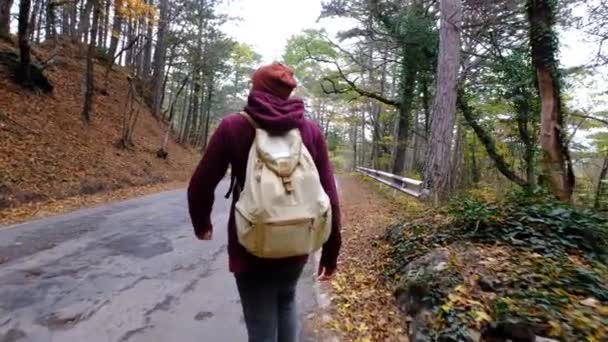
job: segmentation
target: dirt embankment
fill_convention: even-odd
[[[171,182],[187,181],[200,155],[193,149],[169,142],[169,157],[166,161],[155,157],[166,126],[153,117],[149,109],[143,104],[133,136],[133,148],[126,150],[118,147],[129,87],[126,68],[117,67],[110,73],[108,87],[104,89],[105,66],[99,62],[95,66],[96,89],[92,124],[85,124],[81,118],[84,92],[85,47],[61,41],[57,49],[44,45],[33,48],[34,61],[44,61],[57,52],[53,65],[44,71],[54,88],[51,94],[43,94],[24,89],[12,81],[8,67],[0,62],[0,224],[23,219],[28,216],[28,208],[35,208],[36,212],[45,204],[71,198],[102,194],[121,189],[145,187]],[[0,40],[0,52],[16,51],[14,45]],[[72,200],[70,207],[77,206],[78,200]]]

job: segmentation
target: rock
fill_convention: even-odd
[[[448,264],[445,262],[441,262],[434,267],[433,266],[433,271],[440,272],[448,268]]]
[[[428,298],[429,294],[429,290],[425,284],[420,282],[413,282],[406,285],[406,287],[401,287],[396,290],[395,295],[400,308],[409,315],[414,316],[418,314],[424,308]]]
[[[531,326],[524,322],[510,321],[502,321],[489,325],[482,333],[482,340],[490,342],[505,342],[509,340],[513,342],[536,342],[536,336]]]
[[[447,334],[442,334],[437,340],[437,342],[460,342],[457,338],[451,335]]]
[[[544,337],[536,336],[536,342],[560,342],[557,340],[553,339]]]
[[[413,320],[409,325],[409,333],[408,335],[410,342],[430,342],[434,339],[431,338],[424,322],[419,320]]]
[[[480,276],[478,282],[478,284],[481,290],[485,292],[495,292],[498,282],[494,279],[492,279],[486,276]]]
[[[587,299],[580,301],[581,304],[585,306],[595,308],[599,306],[599,301],[596,299],[592,297],[587,298]]]
[[[416,275],[425,274],[430,274],[437,273],[436,268],[440,268],[441,263],[448,264],[449,255],[449,251],[444,248],[439,248],[409,263],[402,271],[405,275],[405,278],[416,278]]]
[[[481,340],[481,333],[477,331],[472,329],[468,329],[467,333],[468,337],[468,342],[480,342]]]

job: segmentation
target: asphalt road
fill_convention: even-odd
[[[223,198],[227,186],[224,182],[218,189],[212,220],[216,228],[213,242],[201,242],[194,238],[187,211],[185,190],[172,191],[14,226],[0,228],[0,256],[9,259],[0,266],[0,342],[24,341],[115,342],[133,341],[228,342],[246,341],[246,334],[234,280],[228,271],[226,227],[229,205]],[[316,305],[314,267],[308,265],[299,287],[298,298],[302,317],[312,311]]]

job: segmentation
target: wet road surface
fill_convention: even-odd
[[[229,204],[223,198],[227,185],[223,183],[218,189],[212,218],[215,229],[213,242],[204,242],[194,239],[187,211],[185,190],[176,190],[10,227],[0,228],[0,257],[8,258],[0,267],[0,342],[26,341],[147,342],[195,342],[231,342],[246,341],[246,334],[234,280],[228,271],[226,226]],[[300,283],[298,298],[302,317],[316,306],[313,266],[308,265]]]

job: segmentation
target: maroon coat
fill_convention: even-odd
[[[210,140],[205,154],[192,177],[188,190],[189,209],[195,233],[199,237],[212,230],[210,216],[214,199],[215,188],[225,175],[229,165],[241,189],[245,179],[245,172],[249,151],[256,133],[243,115],[233,114],[224,118]],[[303,142],[313,158],[319,172],[321,184],[330,198],[332,210],[332,231],[328,240],[322,248],[321,265],[331,270],[335,269],[341,243],[340,224],[340,212],[337,191],[324,137],[316,124],[304,118],[304,106],[302,100],[295,98],[284,100],[260,91],[253,91],[250,95],[245,110],[256,122],[261,127],[270,132],[280,133],[295,128],[299,128]],[[237,273],[265,266],[291,263],[299,265],[307,262],[307,255],[283,259],[261,259],[250,254],[238,242],[234,217],[234,206],[238,198],[233,197],[228,226],[228,247],[230,271]]]

